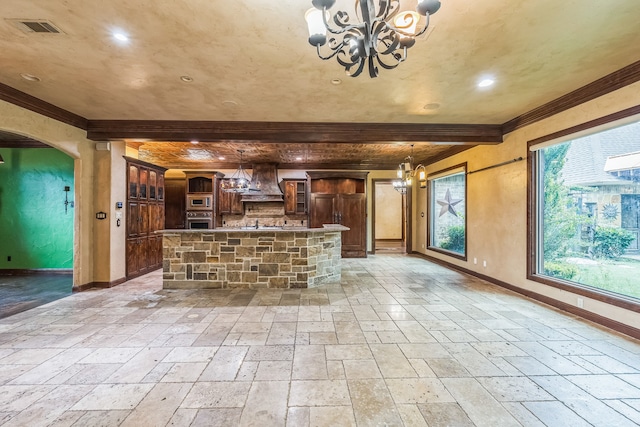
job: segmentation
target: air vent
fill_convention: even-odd
[[[59,34],[64,33],[50,21],[46,20],[41,20],[13,19],[9,21],[11,21],[17,28],[26,33],[38,33]]]

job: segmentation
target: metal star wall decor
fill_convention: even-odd
[[[450,189],[447,189],[445,196],[443,200],[437,200],[437,203],[441,206],[441,210],[439,216],[440,217],[444,215],[444,214],[448,212],[452,214],[457,217],[457,213],[454,208],[454,206],[462,201],[462,199],[454,200],[453,201],[450,193]]]

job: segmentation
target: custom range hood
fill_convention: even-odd
[[[283,194],[278,184],[277,163],[262,163],[258,164],[253,164],[251,184],[249,191],[242,194],[241,202],[283,202]]]

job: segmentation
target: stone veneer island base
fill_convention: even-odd
[[[224,289],[243,288],[250,289],[273,288],[306,288],[328,283],[339,283],[341,278],[341,232],[350,229],[339,225],[332,225],[325,228],[303,228],[180,230],[164,230],[160,232],[163,236],[163,289]]]

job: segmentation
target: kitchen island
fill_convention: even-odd
[[[220,289],[243,288],[251,289],[270,288],[308,288],[327,283],[339,283],[341,276],[341,232],[350,229],[340,225],[328,224],[321,228],[292,227],[195,229],[185,230],[164,230],[157,232],[163,235],[163,289]]]

